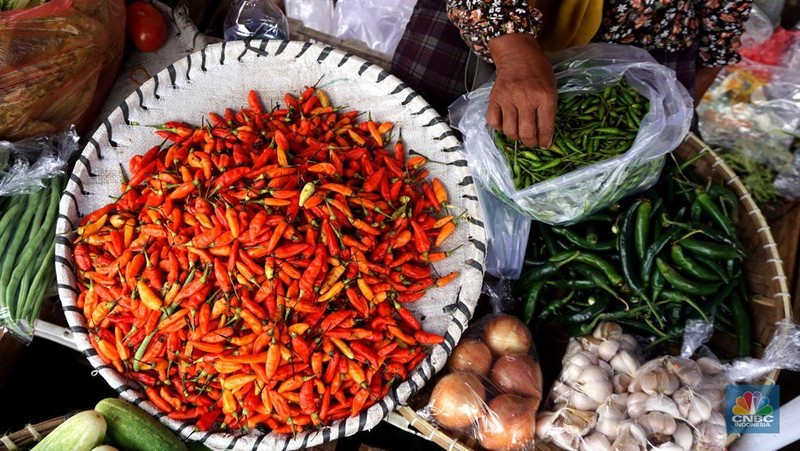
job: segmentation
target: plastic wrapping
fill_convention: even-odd
[[[53,282],[55,253],[55,225],[67,162],[78,146],[78,137],[73,129],[58,136],[45,136],[23,140],[16,143],[0,142],[0,185],[0,326],[27,344],[32,340],[34,323],[38,317],[41,304]]]
[[[732,362],[725,370],[725,380],[732,382],[751,382],[762,378],[769,373],[775,370],[780,369],[795,371],[800,371],[800,327],[790,320],[786,319],[777,323],[775,332],[772,339],[766,348],[761,359],[750,358],[738,359]]]
[[[333,0],[285,0],[286,14],[288,17],[302,21],[305,26],[323,33],[331,35],[335,34],[334,9],[334,4]]]
[[[0,137],[14,140],[32,136],[62,132],[75,123],[80,133],[93,122],[92,113],[98,110],[113,83],[123,55],[124,41],[125,3],[121,0],[52,0],[43,5],[28,9],[0,13]]]
[[[534,449],[534,438],[536,427],[536,413],[542,398],[542,376],[530,332],[524,324],[515,317],[504,314],[490,314],[475,322],[465,333],[448,360],[447,373],[435,384],[429,403],[418,414],[448,430],[467,433],[488,450]]]
[[[632,47],[609,44],[592,44],[566,50],[551,55],[560,94],[597,91],[615,83],[624,77],[632,87],[649,100],[651,108],[644,118],[632,148],[618,157],[589,165],[560,177],[548,180],[518,191],[514,186],[511,168],[501,151],[495,146],[491,131],[486,124],[485,114],[493,82],[488,83],[457,100],[450,108],[451,123],[462,132],[469,162],[479,181],[500,199],[527,216],[551,224],[562,224],[577,221],[629,195],[646,189],[656,182],[663,165],[663,155],[675,149],[687,135],[693,114],[692,98],[677,80],[674,71],[658,64],[646,51]]]
[[[352,39],[364,42],[368,47],[386,55],[392,57],[410,19],[416,4],[416,0],[338,0],[334,10],[335,35],[342,39]]]
[[[70,157],[78,148],[78,136],[73,126],[68,132],[53,136],[48,135],[24,139],[18,142],[0,141],[0,197],[32,193],[45,187],[44,181],[64,174]]]
[[[705,321],[697,319],[691,319],[686,321],[684,329],[683,340],[681,347],[680,356],[684,358],[690,358],[696,351],[699,348],[710,340],[714,332],[714,325]]]
[[[753,5],[747,20],[744,25],[744,31],[740,39],[741,45],[741,49],[746,49],[759,46],[769,39],[772,35],[775,27],[769,17],[758,6]]]
[[[486,264],[486,270],[489,274],[501,278],[515,280],[519,278],[522,271],[528,239],[532,222],[530,218],[520,213],[495,197],[495,196],[480,185],[478,191],[479,202],[483,213],[482,217],[486,220],[485,227],[487,239]]]
[[[288,40],[288,22],[286,17],[279,7],[271,0],[239,0],[231,6],[225,18],[224,25],[224,37],[226,41],[249,39],[275,39]]]
[[[619,325],[612,323],[601,323],[591,335],[571,339],[564,359],[562,372],[549,393],[547,410],[540,413],[537,419],[537,438],[571,450],[640,449],[668,449],[673,450],[724,449],[726,437],[725,424],[722,414],[725,384],[719,376],[721,367],[679,357],[666,356],[643,362],[636,340],[633,336],[623,333]]]

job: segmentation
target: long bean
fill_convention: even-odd
[[[9,316],[14,319],[18,319],[19,298],[26,296],[21,293],[26,293],[28,285],[24,291],[19,289],[23,276],[31,265],[31,261],[34,257],[36,252],[39,252],[46,235],[50,235],[53,230],[58,209],[57,181],[51,181],[50,185],[48,202],[39,202],[36,214],[30,224],[30,228],[33,232],[21,253],[17,256],[14,269],[5,288],[6,294],[6,300],[8,304]],[[30,284],[28,279],[26,285]]]
[[[23,213],[15,229],[15,232],[2,257],[2,266],[0,266],[0,309],[4,310],[8,309],[10,300],[7,296],[7,289],[11,276],[12,270],[15,265],[17,254],[24,238],[28,232],[28,228],[35,213],[35,210],[31,208],[26,208]],[[26,201],[26,205],[35,205],[39,203],[41,196],[41,190],[28,196]]]

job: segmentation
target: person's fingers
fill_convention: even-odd
[[[502,129],[504,134],[511,139],[515,140],[519,140],[518,129],[518,114],[516,106],[512,104],[507,104],[503,106],[502,113]]]
[[[554,132],[554,125],[556,113],[556,103],[555,98],[552,100],[548,99],[548,100],[540,104],[537,113],[537,128],[539,145],[548,149],[552,144]]]
[[[533,148],[541,144],[538,138],[537,125],[537,114],[535,106],[531,104],[526,104],[518,109],[518,126],[519,138],[525,146]]]
[[[491,127],[496,130],[501,130],[503,122],[502,121],[502,110],[500,106],[497,102],[490,101],[487,109],[486,116],[487,124]]]

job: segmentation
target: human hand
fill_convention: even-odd
[[[487,44],[497,69],[497,76],[489,98],[489,104],[486,114],[488,124],[496,130],[501,130],[508,137],[515,140],[521,140],[524,145],[530,147],[549,147],[552,143],[557,100],[556,82],[552,66],[534,37],[523,33],[505,34],[492,40]]]

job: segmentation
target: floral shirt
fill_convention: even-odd
[[[750,12],[752,0],[605,0],[603,21],[595,37],[596,41],[635,45],[647,50],[660,49],[668,51],[678,51],[697,46],[700,61],[706,66],[721,66],[736,63],[741,59],[738,53],[743,26]],[[476,52],[489,59],[487,44],[489,40],[505,34],[522,32],[537,35],[541,27],[542,15],[537,9],[529,7],[524,0],[446,0],[450,19],[460,30],[462,37]]]

